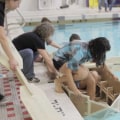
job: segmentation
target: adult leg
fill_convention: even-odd
[[[109,5],[109,11],[111,11],[113,6],[116,1],[117,0],[112,0],[110,4]]]
[[[104,5],[106,13],[107,12],[108,4],[108,0],[104,0]]]
[[[25,50],[20,50],[19,52],[23,59],[23,70],[22,70],[27,79],[30,80],[35,77],[34,70],[34,64],[33,66],[34,59],[34,55],[32,50],[30,49],[23,49]]]
[[[99,12],[101,10],[102,2],[102,0],[98,0],[98,6]]]

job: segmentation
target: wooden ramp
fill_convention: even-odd
[[[61,119],[50,103],[44,92],[44,91],[39,88],[39,89],[34,85],[29,84],[23,74],[19,68],[18,68],[16,72],[16,74],[18,78],[23,85],[23,88],[22,86],[20,93],[21,91],[20,95],[22,100],[30,114],[33,120],[41,120],[39,119],[44,120],[61,120]],[[9,66],[8,61],[5,56],[0,55],[0,63],[7,68],[10,69]]]

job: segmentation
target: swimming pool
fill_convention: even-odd
[[[55,43],[61,44],[65,42],[68,42],[71,35],[73,33],[79,34],[82,40],[88,41],[97,37],[105,37],[109,39],[110,41],[111,47],[111,51],[107,53],[107,57],[118,56],[120,56],[120,50],[119,52],[120,48],[120,21],[107,21],[105,22],[85,22],[70,24],[62,25],[64,26],[55,25],[55,33],[53,37],[53,40],[57,42]],[[34,26],[27,26],[25,27],[24,28],[25,33],[26,31],[30,31],[34,29]],[[47,49],[51,52],[55,51],[56,49],[50,46],[47,46]]]

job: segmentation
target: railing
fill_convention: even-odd
[[[18,10],[20,9],[16,9],[16,11],[20,17],[22,22],[20,23],[16,22],[10,23],[8,23],[7,15],[5,21],[5,28],[7,32],[7,35],[11,29],[16,29],[22,27],[24,27],[26,23],[24,18],[20,11]],[[8,27],[11,26],[12,25],[12,27]],[[14,27],[14,25],[15,25],[15,26]],[[20,26],[19,27],[19,25],[20,25]]]

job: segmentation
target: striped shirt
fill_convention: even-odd
[[[92,60],[92,58],[90,52],[88,48],[88,42],[82,42],[78,41],[80,42],[72,42],[67,44],[61,48],[56,51],[54,55],[54,56],[53,60],[54,59],[57,61],[62,61],[63,63],[67,63],[67,67],[72,70],[74,70],[72,71],[78,70],[79,66],[84,63],[88,61]]]

